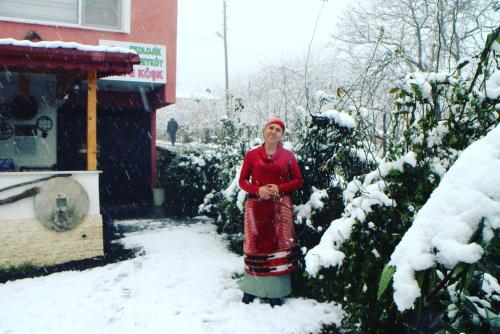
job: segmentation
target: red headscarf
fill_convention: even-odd
[[[264,126],[264,130],[268,126],[272,124],[276,124],[277,125],[282,129],[284,135],[285,129],[285,124],[283,120],[279,118],[275,117],[276,118],[272,118],[267,121]]]

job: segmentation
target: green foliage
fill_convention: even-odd
[[[228,118],[221,119],[222,126],[221,124],[221,137],[218,141],[218,144],[224,149],[229,148],[233,148],[239,141],[238,129],[237,128],[235,122]]]
[[[483,136],[499,123],[500,113],[496,106],[500,101],[484,98],[484,81],[489,77],[491,69],[483,51],[480,56],[480,67],[470,75],[453,74],[444,81],[429,79],[430,94],[411,80],[400,87],[391,90],[396,100],[396,111],[393,115],[393,138],[401,138],[389,145],[387,159],[395,160],[411,151],[415,153],[417,164],[413,167],[405,164],[403,170],[394,169],[382,178],[386,186],[384,193],[395,202],[395,206],[373,205],[364,220],[357,219],[351,231],[350,237],[337,249],[346,255],[340,267],[322,269],[317,277],[311,277],[302,291],[315,298],[340,302],[347,314],[343,319],[342,330],[349,332],[376,333],[407,333],[450,332],[484,333],[493,332],[500,327],[498,316],[498,296],[488,295],[481,289],[485,277],[499,277],[498,264],[491,254],[498,254],[498,236],[487,243],[481,240],[484,230],[481,226],[470,241],[480,243],[486,253],[476,265],[460,264],[452,271],[440,265],[418,273],[416,277],[422,292],[413,309],[402,313],[398,311],[387,288],[392,272],[387,266],[394,249],[413,222],[415,213],[424,205],[446,171],[454,162],[462,150]],[[350,165],[340,165],[346,176],[351,172]],[[357,195],[361,198],[370,198],[363,188]],[[361,182],[365,176],[360,173],[358,178]],[[350,215],[348,208],[343,214]],[[352,174],[345,179],[352,180]],[[315,222],[324,225],[329,222]],[[443,274],[451,273],[449,278]],[[313,151],[318,152],[319,145]]]
[[[340,268],[321,269],[319,278],[309,278],[308,287],[313,297],[341,302],[347,314],[343,321],[343,328],[366,333],[377,333],[404,332],[411,322],[410,317],[399,313],[394,305],[390,292],[382,294],[383,290],[379,284],[384,276],[385,288],[389,282],[386,264],[390,256],[406,231],[410,227],[413,220],[414,213],[424,204],[432,189],[423,168],[419,166],[413,167],[405,163],[403,172],[394,170],[386,176],[384,180],[388,185],[385,191],[386,195],[398,203],[394,206],[373,206],[365,221],[354,225],[349,239],[339,248],[346,255]],[[422,185],[415,190],[415,184]],[[415,328],[418,324],[411,323]],[[360,191],[359,196],[364,196]]]
[[[500,273],[497,257],[500,250],[500,239],[498,235],[488,242],[483,241],[480,232],[483,228],[479,228],[470,241],[479,243],[485,252],[481,260],[473,264],[460,263],[451,270],[440,266],[433,270],[424,271],[423,276],[430,280],[431,273],[439,270],[448,274],[444,279],[437,278],[428,285],[422,283],[421,288],[423,292],[419,302],[425,305],[435,305],[441,312],[441,316],[436,319],[436,327],[453,328],[460,332],[473,333],[493,333],[500,328],[499,310],[500,302],[498,293],[487,293],[482,286],[489,285],[488,277],[499,277]]]
[[[25,262],[21,264],[16,266],[0,266],[0,282],[4,282],[3,278],[13,277],[14,278],[21,277],[25,277],[37,271],[40,267],[33,264],[33,263],[29,262]]]
[[[241,255],[243,252],[243,211],[239,209],[237,205],[232,201],[228,200],[224,198],[220,201],[219,214],[216,221],[219,233],[225,233],[229,242],[229,248],[236,253]]]
[[[368,171],[371,165],[368,152],[365,153],[358,130],[340,125],[330,118],[319,114],[313,115],[307,129],[304,133],[297,153],[299,164],[303,173],[304,181],[304,186],[295,193],[294,203],[305,203],[309,200],[314,188],[328,191],[329,200],[324,201],[324,206],[319,212],[315,212],[310,219],[310,223],[296,225],[301,245],[310,248],[318,243],[321,231],[326,229],[331,221],[342,213],[344,206],[342,199],[342,191],[348,182],[356,175],[362,174]],[[368,156],[368,160],[362,161],[358,154],[358,150]]]
[[[214,183],[217,176],[217,170],[213,167],[218,164],[219,160],[215,155],[205,154],[201,151],[192,150],[176,155],[169,164],[160,174],[160,185],[165,188],[166,197],[166,201],[165,205],[178,214],[191,216],[196,214],[198,206],[203,200],[204,196],[210,191],[210,185]]]
[[[236,178],[238,169],[241,165],[244,155],[250,147],[248,142],[242,141],[234,122],[228,119],[222,119],[222,133],[224,134],[219,142],[220,148],[220,161],[216,168],[216,177],[211,185],[212,192],[206,196],[202,204],[199,208],[199,213],[205,214],[214,218],[218,232],[226,234],[229,244],[230,249],[240,254],[242,253],[243,231],[243,203],[239,203],[240,207],[238,207],[238,196],[239,188],[235,186],[237,182]]]
[[[394,266],[386,265],[383,270],[378,284],[377,299],[381,299],[380,298],[387,288],[392,280],[392,277],[396,269]]]

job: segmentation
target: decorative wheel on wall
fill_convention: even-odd
[[[11,114],[13,118],[20,120],[29,120],[33,118],[37,114],[38,110],[38,103],[36,99],[30,95],[26,96],[18,95],[14,97],[10,107],[11,107]]]
[[[75,228],[78,224],[82,222],[89,212],[90,203],[88,194],[81,184],[74,180],[68,177],[56,177],[47,181],[40,187],[39,191],[36,195],[34,201],[35,213],[37,218],[43,225],[49,229],[61,232]]]
[[[14,135],[14,127],[8,122],[4,121],[0,121],[0,140],[6,140],[10,138]]]
[[[42,137],[45,138],[47,137],[48,132],[52,129],[53,125],[53,122],[51,118],[47,116],[42,116],[38,118],[37,123],[37,127],[42,133]]]

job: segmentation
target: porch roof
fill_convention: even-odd
[[[23,72],[30,71],[48,73],[59,73],[67,71],[86,71],[95,69],[97,73],[98,78],[115,75],[127,74],[133,71],[133,65],[140,63],[140,58],[138,54],[131,50],[119,47],[97,46],[87,45],[74,42],[49,41],[34,42],[23,40],[22,41],[9,38],[4,39],[0,39],[0,71],[18,71]]]

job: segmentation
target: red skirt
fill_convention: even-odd
[[[251,198],[247,199],[245,206],[244,230],[245,236],[243,248],[245,265],[245,270],[248,274],[256,276],[277,276],[289,273],[297,269],[298,254],[298,250],[293,222],[292,204],[290,196],[286,196],[275,200],[260,200]]]

